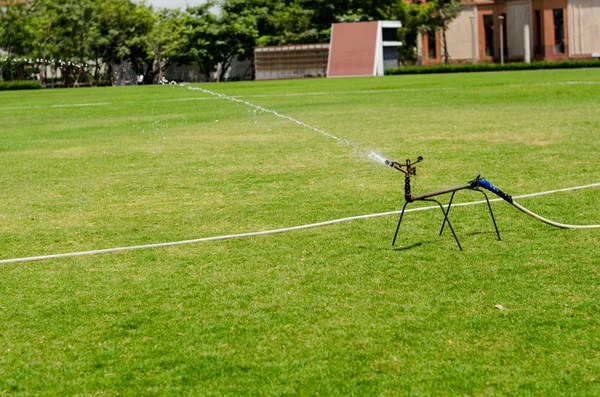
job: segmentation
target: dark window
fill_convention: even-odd
[[[435,32],[430,32],[427,34],[428,54],[428,58],[431,59],[435,59],[437,58],[436,45],[436,36]]]
[[[382,31],[382,40],[385,41],[399,41],[398,39],[397,32],[398,28],[383,28]]]
[[[383,48],[384,69],[390,68],[394,68],[398,67],[399,64],[398,59],[398,47],[393,46],[389,47],[387,46]]]
[[[493,16],[491,15],[483,15],[483,22],[485,34],[485,55],[494,57],[494,37]]]
[[[535,10],[534,19],[534,52],[537,56],[542,54],[541,33],[541,14],[540,10]]]
[[[563,9],[553,9],[554,25],[554,31],[555,35],[554,50],[555,53],[563,54],[565,52],[564,37],[564,20]]]
[[[397,47],[387,47],[387,46],[383,48],[383,55],[384,61],[393,60],[397,61],[398,59],[398,54]]]

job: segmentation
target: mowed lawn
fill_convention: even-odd
[[[600,395],[600,229],[562,230],[535,221],[504,202],[492,203],[502,240],[498,242],[486,206],[453,207],[450,218],[465,251],[459,251],[449,230],[438,236],[442,218],[440,210],[406,213],[396,247],[390,245],[399,215],[377,217],[281,234],[106,254],[0,265],[0,394],[15,395],[499,395]],[[344,143],[282,117],[176,85],[9,92],[0,92],[0,260],[6,259],[158,243],[275,229],[353,216],[399,210],[403,204],[403,174],[366,158],[371,150],[398,161],[424,156],[412,185],[414,194],[465,183],[480,174],[512,196],[600,182],[600,70],[544,71],[209,84],[198,87],[233,96],[290,117],[348,142]],[[600,187],[595,187],[520,199],[520,204],[561,223],[600,224]],[[480,193],[458,192],[455,202],[482,200]]]

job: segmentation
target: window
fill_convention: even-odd
[[[537,56],[542,54],[542,44],[541,39],[542,35],[541,28],[541,14],[540,10],[535,10],[534,17],[534,52]]]
[[[398,59],[398,47],[392,46],[389,46],[383,47],[383,49],[384,69],[398,67],[399,64]]]
[[[564,20],[563,9],[554,9],[553,12],[555,41],[554,42],[554,53],[561,54],[565,53],[564,36]]]
[[[494,32],[493,19],[493,15],[483,15],[483,21],[485,36],[485,55],[493,57],[494,55]]]
[[[431,59],[435,59],[437,58],[436,45],[436,33],[434,32],[429,32],[427,35],[428,54],[428,58]]]
[[[382,31],[382,40],[385,41],[398,41],[398,37],[397,33],[398,29],[396,28],[383,28]]]
[[[397,61],[398,59],[398,54],[397,47],[392,46],[388,47],[387,46],[383,48],[383,56],[385,61],[391,60],[390,61],[394,60]]]

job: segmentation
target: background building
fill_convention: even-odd
[[[372,21],[368,22],[336,23],[332,25],[330,43],[322,43],[257,47],[254,50],[255,76],[256,80],[313,77],[325,77],[370,76],[383,75],[385,68],[398,67],[398,48],[401,44],[397,39],[397,30],[401,27],[401,23],[397,21]]]
[[[384,69],[398,66],[398,47],[403,44],[397,40],[397,32],[401,25],[399,21],[374,21],[370,22],[334,23],[331,30],[330,49],[327,70],[327,77],[368,76],[384,75]]]
[[[272,46],[264,46],[254,48],[254,56],[255,80],[276,79],[284,79],[314,77],[323,77],[326,75],[329,47],[329,43],[317,43],[315,44],[304,44]]]
[[[470,62],[474,61],[498,62],[502,59],[520,61],[527,60],[528,55],[533,60],[552,60],[590,58],[596,53],[600,53],[600,0],[476,0],[464,6],[463,12],[451,23],[447,33],[448,51],[450,55],[450,62]],[[443,51],[441,46],[440,33],[422,35],[420,50],[423,64],[440,64]]]

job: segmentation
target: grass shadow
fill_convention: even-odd
[[[387,249],[387,250],[396,251],[404,251],[413,249],[423,245],[423,243],[422,242],[418,242],[407,246],[395,246]]]

